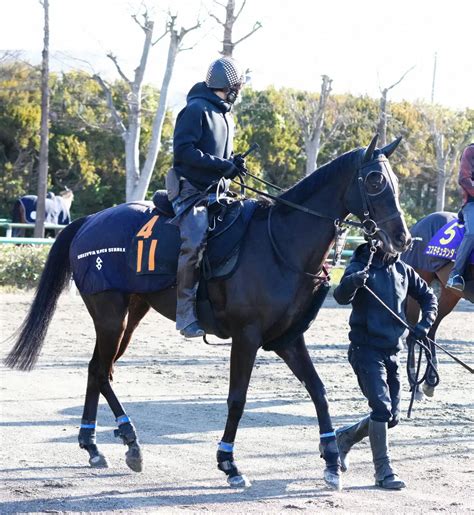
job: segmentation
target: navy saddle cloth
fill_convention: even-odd
[[[161,290],[176,283],[177,262],[180,244],[179,229],[169,222],[173,216],[172,208],[164,192],[156,192],[154,198],[155,205],[150,202],[133,202],[119,205],[89,216],[72,241],[70,255],[74,279],[80,292],[87,294],[92,294],[108,290],[141,293]],[[247,200],[243,202],[237,201],[230,205],[222,222],[218,222],[214,229],[208,236],[208,243],[204,261],[204,274],[206,279],[229,277],[234,272],[238,263],[240,244],[257,205],[255,201]]]

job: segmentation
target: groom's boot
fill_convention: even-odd
[[[405,484],[397,475],[394,471],[391,465],[388,450],[388,423],[370,420],[369,425],[369,436],[375,470],[375,485],[385,489],[392,489],[396,490],[405,488]]]
[[[344,472],[348,470],[349,462],[347,455],[354,444],[358,443],[369,434],[369,424],[370,416],[368,416],[352,425],[343,427],[336,430],[336,439],[339,451],[341,466],[341,471]]]

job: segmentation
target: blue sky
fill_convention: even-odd
[[[434,53],[438,54],[435,101],[453,107],[474,107],[474,73],[473,42],[474,0],[433,1],[399,0],[395,2],[334,0],[323,2],[311,0],[247,0],[247,4],[235,28],[235,38],[247,33],[258,19],[264,27],[236,48],[234,56],[245,66],[252,70],[252,84],[255,88],[287,86],[318,92],[322,73],[333,78],[333,91],[379,96],[379,88],[391,85],[410,67],[415,66],[402,83],[391,91],[390,99],[430,100]],[[105,56],[110,50],[117,56],[126,72],[132,76],[141,51],[142,33],[130,16],[141,11],[142,0],[50,0],[52,69],[79,67],[100,73],[109,78],[115,77],[114,68]],[[164,26],[168,5],[178,16],[178,20],[186,27],[194,23],[199,13],[205,22],[202,30],[193,34],[188,41],[194,48],[179,55],[172,84],[172,102],[179,105],[193,83],[203,79],[209,62],[216,57],[221,46],[222,30],[206,15],[209,9],[223,18],[223,9],[209,0],[163,0],[146,3],[155,18],[157,35]],[[23,50],[26,58],[39,63],[42,44],[42,8],[38,0],[3,0],[0,36],[0,50]],[[163,40],[151,53],[146,81],[159,87],[165,64],[167,45]]]

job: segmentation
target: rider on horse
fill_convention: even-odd
[[[463,206],[461,211],[464,222],[465,231],[463,239],[457,251],[455,263],[453,268],[449,276],[446,286],[459,291],[464,291],[465,283],[463,275],[471,253],[474,247],[474,143],[472,143],[465,148],[462,154],[458,182],[462,189],[463,201]]]
[[[174,160],[173,167],[168,174],[166,184],[168,195],[176,214],[175,223],[180,226],[181,246],[178,263],[177,280],[177,301],[176,328],[187,338],[203,336],[205,333],[197,321],[196,306],[196,296],[199,280],[199,268],[206,242],[206,236],[209,224],[207,207],[215,198],[217,189],[226,191],[229,182],[224,179],[231,179],[246,171],[245,162],[242,156],[233,154],[234,124],[231,109],[244,83],[244,75],[236,62],[232,59],[224,57],[212,62],[208,70],[205,82],[199,82],[193,86],[188,94],[186,107],[178,114],[174,134]]]
[[[387,489],[402,489],[406,486],[393,470],[388,453],[388,429],[398,424],[400,405],[399,352],[402,348],[402,336],[405,330],[403,326],[393,319],[391,314],[376,301],[364,287],[366,283],[384,303],[403,319],[405,303],[408,295],[416,299],[421,306],[422,317],[414,329],[414,337],[419,340],[426,336],[437,315],[437,299],[432,290],[410,266],[400,261],[398,254],[386,254],[380,247],[376,249],[368,244],[363,244],[357,248],[338,286],[334,292],[334,297],[339,304],[352,303],[352,311],[349,322],[350,326],[348,359],[358,379],[359,385],[371,408],[371,414],[353,425],[335,431],[341,460],[341,471],[348,469],[347,455],[354,444],[369,436],[375,470],[376,486]]]

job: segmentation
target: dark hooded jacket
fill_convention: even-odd
[[[234,122],[230,111],[232,106],[217,95],[202,82],[194,85],[187,96],[187,105],[178,115],[175,126],[173,143],[174,149],[174,168],[178,175],[187,179],[193,186],[202,191],[221,178],[224,171],[230,164],[224,160],[231,158],[233,152]]]
[[[334,297],[339,304],[347,304],[352,303],[352,311],[349,322],[350,326],[349,338],[352,343],[360,345],[369,345],[376,348],[391,349],[402,348],[402,339],[405,329],[366,289],[355,287],[351,274],[363,270],[367,264],[370,252],[368,244],[363,244],[356,249],[338,287],[334,290]],[[422,313],[422,320],[429,328],[437,316],[437,300],[433,291],[421,277],[416,273],[412,267],[401,261],[396,257],[384,258],[385,254],[379,249],[374,256],[366,284],[386,305],[404,320],[406,299],[408,295],[414,298],[420,305]]]

